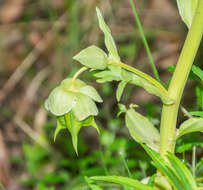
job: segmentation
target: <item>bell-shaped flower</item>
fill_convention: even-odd
[[[95,116],[98,114],[98,110],[94,101],[98,102],[102,102],[102,100],[100,96],[97,92],[93,87],[88,85],[82,81],[78,79],[75,79],[74,84],[71,77],[67,79],[63,80],[59,86],[54,89],[53,89],[45,103],[45,108],[53,114],[57,116],[61,116],[64,115],[72,110],[77,120],[81,121],[85,119],[90,116]]]
[[[77,147],[78,141],[78,134],[81,128],[81,127],[90,126],[94,127],[99,132],[98,127],[94,120],[94,116],[98,115],[98,110],[96,106],[95,102],[103,102],[100,96],[95,89],[91,86],[87,85],[82,80],[69,78],[62,81],[60,85],[53,90],[45,102],[45,108],[53,114],[57,116],[57,127],[54,136],[54,141],[58,133],[63,129],[68,129],[72,137],[73,146],[77,155],[78,153]]]

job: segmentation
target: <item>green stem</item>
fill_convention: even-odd
[[[129,0],[130,2],[131,7],[133,11],[133,12],[136,22],[138,29],[141,35],[142,40],[146,50],[151,66],[155,77],[157,81],[161,82],[160,79],[156,66],[154,62],[152,54],[148,44],[147,40],[145,36],[144,31],[142,27],[142,25],[140,21],[139,16],[137,12],[136,8],[133,2],[133,0]]]
[[[168,93],[169,93],[169,97],[176,101],[173,105],[163,105],[162,115],[161,120],[161,132],[160,153],[163,157],[168,151],[174,153],[176,126],[177,118],[180,102],[185,85],[190,71],[195,57],[201,41],[203,30],[203,0],[199,0],[197,9],[194,17],[193,20],[191,28],[190,28],[184,45],[177,64],[176,69],[173,75],[169,88]]]
[[[110,64],[118,66],[123,68],[129,71],[134,73],[139,76],[142,77],[155,86],[160,89],[163,93],[167,95],[168,94],[167,90],[163,87],[163,85],[156,80],[154,78],[147,74],[129,65],[125,64],[121,62],[110,62],[112,63],[108,63]]]
[[[196,171],[196,146],[193,146],[192,153],[192,172],[194,179],[196,177],[196,173],[195,175]]]
[[[74,84],[76,79],[77,79],[79,75],[88,69],[87,67],[82,67],[81,69],[76,72],[72,79],[72,88],[74,88]]]

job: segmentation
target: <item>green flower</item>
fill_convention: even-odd
[[[82,80],[69,78],[62,81],[60,85],[53,90],[45,102],[45,108],[57,117],[57,127],[54,136],[54,141],[58,133],[63,129],[68,129],[72,137],[73,147],[78,155],[77,147],[78,139],[78,134],[82,126],[83,127],[90,126],[95,127],[99,133],[98,127],[94,120],[94,116],[98,115],[98,110],[96,106],[95,102],[103,102],[100,96],[95,89],[91,86],[87,85]]]
[[[87,85],[82,81],[78,79],[76,79],[73,84],[72,78],[68,78],[68,79],[63,80],[59,86],[54,89],[53,90],[50,94],[48,98],[45,102],[45,108],[53,114],[57,116],[61,116],[64,115],[72,110],[77,120],[81,121],[85,119],[90,116],[95,116],[98,114],[98,110],[94,101],[98,102],[102,102],[102,100],[100,96],[95,89],[91,86]]]

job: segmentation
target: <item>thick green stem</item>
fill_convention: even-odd
[[[189,30],[184,46],[181,53],[174,73],[169,87],[168,94],[169,92],[169,97],[173,99],[176,102],[172,105],[163,105],[162,115],[161,120],[161,136],[160,149],[160,153],[163,157],[167,152],[174,152],[175,142],[175,138],[177,118],[180,102],[185,85],[195,57],[200,44],[203,32],[203,0],[199,0],[198,6],[194,17],[193,20],[191,28]]]

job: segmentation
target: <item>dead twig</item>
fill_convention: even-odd
[[[51,71],[49,66],[47,66],[39,72],[38,73],[34,78],[26,90],[26,91],[19,109],[18,110],[16,114],[18,117],[23,118],[26,113],[28,110],[32,102],[34,102],[34,101],[36,97],[37,91],[39,88],[41,84],[47,77],[50,73]]]
[[[21,79],[25,73],[33,64],[38,58],[43,51],[48,47],[51,41],[56,33],[56,31],[61,29],[64,25],[64,21],[66,18],[66,14],[63,14],[59,19],[59,20],[55,22],[50,30],[51,31],[48,31],[43,39],[37,43],[33,50],[31,51],[21,64],[14,72],[10,77],[3,87],[0,91],[0,104],[4,101],[8,94],[13,90],[16,85]]]
[[[45,140],[35,131],[25,122],[23,120],[16,116],[14,119],[14,123],[19,126],[24,133],[25,133],[33,140],[38,144],[50,152],[53,152],[52,148],[50,146],[47,142],[46,140]]]

